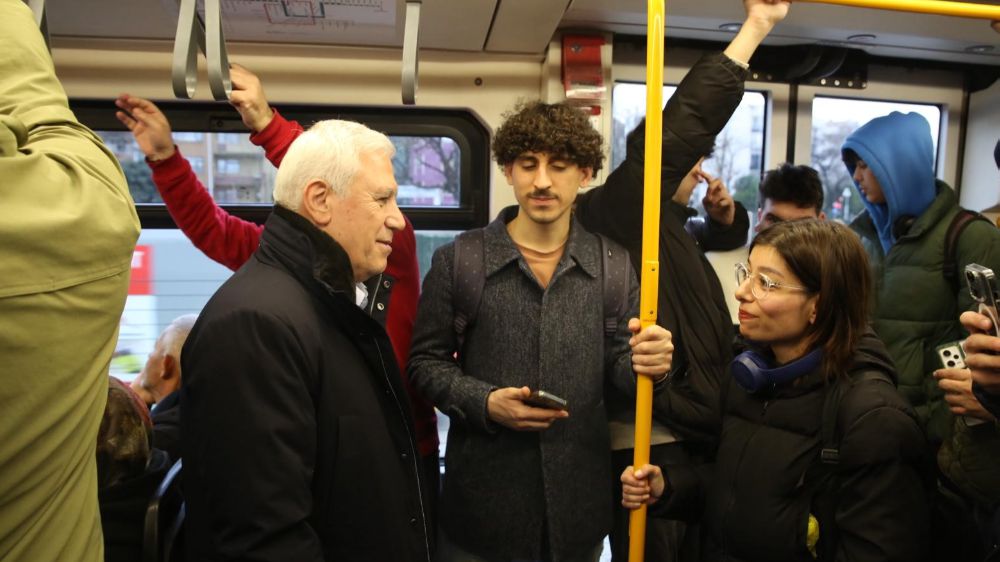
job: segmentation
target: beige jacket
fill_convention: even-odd
[[[140,226],[120,165],[93,132],[78,123],[55,76],[53,65],[29,8],[20,0],[0,0],[0,560],[51,561],[103,561],[103,547],[97,499],[95,443],[107,396],[107,374],[127,290],[131,257]]]

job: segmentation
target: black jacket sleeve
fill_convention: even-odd
[[[703,251],[729,251],[746,245],[749,228],[749,218],[746,208],[739,202],[735,200],[735,215],[733,223],[729,225],[724,225],[715,221],[709,217],[702,220],[691,220],[685,225],[686,229],[697,241]]]
[[[665,202],[673,196],[681,180],[701,157],[708,153],[714,145],[715,137],[724,127],[742,99],[747,71],[723,54],[719,53],[704,57],[690,70],[664,108],[661,173],[661,198]],[[577,201],[577,215],[587,230],[604,234],[625,246],[632,255],[634,264],[641,253],[644,161],[645,151],[645,120],[627,136],[626,158],[609,176],[606,183],[582,194]]]

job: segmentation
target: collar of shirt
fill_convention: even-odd
[[[368,299],[368,290],[366,286],[362,283],[358,283],[355,285],[356,295],[356,303],[360,308],[365,309],[367,305]]]

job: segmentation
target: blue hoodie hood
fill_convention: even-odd
[[[887,253],[896,241],[893,231],[893,224],[902,216],[919,217],[932,203],[936,195],[936,187],[934,171],[934,150],[928,122],[919,114],[894,112],[889,115],[871,120],[849,136],[842,146],[842,155],[852,178],[855,171],[855,162],[847,156],[847,150],[852,151],[869,166],[880,185],[887,203],[876,204],[869,202],[861,192],[860,186],[855,182],[856,187],[877,230],[883,250]]]

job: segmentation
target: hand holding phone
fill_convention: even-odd
[[[965,274],[971,296],[978,304],[979,313],[989,317],[993,324],[993,335],[1000,336],[1000,320],[998,320],[998,311],[997,302],[1000,298],[1000,292],[994,272],[990,269],[974,263],[966,265]]]
[[[978,304],[979,314],[970,311],[962,314],[961,321],[971,334],[964,347],[966,364],[971,369],[973,380],[989,394],[1000,395],[1000,324],[997,313],[997,302],[1000,298],[996,277],[991,269],[975,264],[970,264],[964,269],[971,296]]]
[[[487,399],[487,414],[490,420],[515,431],[541,431],[549,428],[556,420],[568,417],[569,413],[564,406],[556,407],[535,407],[528,402],[532,394],[528,386],[522,387],[509,387],[496,389],[490,392]],[[552,400],[553,396],[549,395],[548,400]]]

